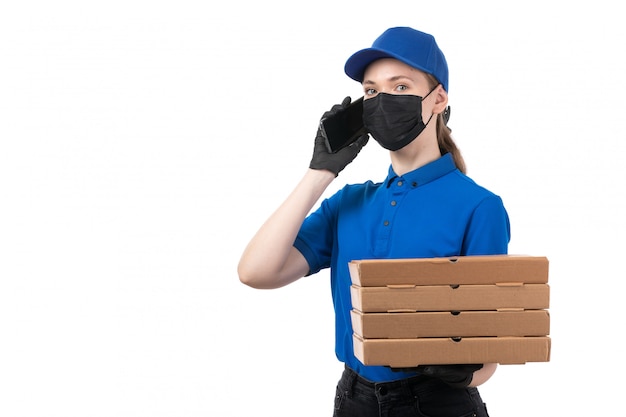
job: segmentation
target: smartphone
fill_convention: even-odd
[[[326,118],[322,119],[320,123],[322,133],[325,138],[327,148],[330,153],[334,153],[354,142],[366,132],[363,122],[362,116],[363,112],[363,96],[350,104],[340,111]]]

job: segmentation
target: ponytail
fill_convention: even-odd
[[[448,107],[445,111],[437,115],[437,122],[436,131],[438,144],[441,155],[448,153],[450,153],[457,169],[464,174],[466,174],[466,166],[463,158],[451,135],[451,130],[447,126],[447,120],[449,116],[450,109]],[[426,73],[431,89],[434,89],[440,83],[432,74]]]
[[[437,116],[437,138],[439,149],[442,155],[450,153],[456,166],[462,173],[466,174],[466,166],[463,158],[451,135],[451,130],[447,126],[442,113]]]

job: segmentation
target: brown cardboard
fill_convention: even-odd
[[[544,336],[550,334],[550,319],[548,310],[504,311],[464,311],[456,313],[446,312],[379,313],[363,313],[357,310],[351,310],[351,316],[353,332],[363,338],[373,339],[382,338],[453,337],[457,336],[468,337],[475,336]]]
[[[349,267],[352,283],[363,287],[372,286],[380,286],[404,284],[429,285],[486,284],[511,283],[544,284],[548,282],[548,258],[539,256],[513,255],[486,255],[484,256],[470,256],[404,259],[354,260],[349,263]]]
[[[461,338],[457,340],[450,338],[385,339],[363,339],[357,335],[353,335],[354,351],[357,358],[366,365],[378,365],[396,367],[411,367],[424,364],[463,364],[482,363],[521,364],[529,362],[548,362],[550,358],[551,340],[549,336],[527,337],[491,337]]]
[[[369,287],[351,286],[351,295],[353,308],[365,312],[455,311],[513,309],[547,309],[549,305],[549,284],[517,284],[515,285],[467,285],[451,286],[447,285],[423,286]]]

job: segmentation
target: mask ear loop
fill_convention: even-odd
[[[442,84],[438,84],[428,92],[422,99],[422,101],[426,98],[440,85]]]
[[[428,120],[425,124],[424,126],[428,126],[429,123],[434,115],[434,113],[431,113],[431,114]]]
[[[440,84],[438,84],[430,90],[422,99],[421,101],[422,101],[430,95]],[[429,126],[428,125],[434,115],[432,112],[428,120],[425,124],[425,126]]]

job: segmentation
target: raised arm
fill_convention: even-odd
[[[324,139],[319,128],[315,140],[313,156],[309,168],[299,183],[287,198],[259,229],[245,249],[238,265],[238,272],[241,282],[252,287],[266,289],[282,287],[308,274],[309,267],[305,258],[293,245],[299,230],[307,215],[332,181],[358,154],[368,140],[368,136],[364,135],[352,144],[335,153],[328,153]],[[325,117],[342,109],[350,103],[350,97],[346,97],[342,103],[334,106],[321,117]]]
[[[238,270],[240,280],[245,284],[255,288],[277,288],[288,284],[304,276],[308,272],[309,267],[303,255],[292,246],[294,242],[300,227],[307,214],[334,178],[335,174],[329,171],[308,169],[299,183],[287,198],[259,229],[245,249],[239,263]]]

